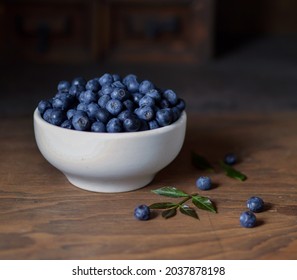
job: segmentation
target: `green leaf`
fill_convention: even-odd
[[[156,194],[165,196],[170,197],[176,197],[174,198],[181,197],[188,197],[190,196],[186,193],[174,187],[166,186],[168,187],[164,187],[154,190],[151,191]]]
[[[179,207],[180,212],[185,215],[189,216],[193,218],[198,219],[198,216],[195,210],[195,209],[192,208],[186,205],[181,205],[183,206]]]
[[[177,207],[178,205],[178,204],[170,202],[162,202],[160,203],[155,203],[150,205],[149,208],[152,209],[169,209],[167,208]]]
[[[226,164],[222,161],[220,161],[220,164],[221,166],[224,170],[227,176],[233,178],[233,179],[237,179],[241,181],[245,181],[247,178],[247,176],[239,171],[235,169],[229,165]]]
[[[162,217],[166,219],[170,218],[176,215],[177,211],[176,212],[176,208],[170,208],[172,209],[164,210],[162,213]]]
[[[214,172],[214,170],[213,166],[209,163],[207,159],[202,156],[197,154],[194,152],[192,152],[192,163],[196,168],[207,171]]]
[[[208,211],[215,213],[217,212],[215,207],[214,205],[209,198],[197,195],[193,196],[192,197],[192,202],[197,208]]]

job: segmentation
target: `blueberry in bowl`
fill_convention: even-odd
[[[150,183],[158,172],[174,160],[180,151],[184,141],[187,119],[184,100],[180,98],[171,90],[161,90],[148,80],[140,81],[135,74],[130,74],[121,79],[119,75],[106,73],[100,77],[89,80],[80,77],[76,78],[71,82],[63,81],[58,84],[58,91],[53,98],[46,100],[41,100],[34,112],[34,128],[36,143],[41,153],[47,161],[63,173],[67,178],[69,182],[78,187],[90,191],[115,193],[136,190]]]

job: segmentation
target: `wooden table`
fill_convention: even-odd
[[[184,147],[175,161],[158,174],[154,181],[148,186],[134,192],[115,194],[92,193],[72,186],[60,172],[47,163],[38,150],[34,139],[32,119],[2,119],[0,123],[0,152],[1,156],[0,169],[0,259],[7,259],[297,259],[297,113],[259,114],[217,114],[201,115],[191,113],[188,117],[188,127]],[[133,210],[136,205],[163,201],[168,199],[152,193],[151,190],[165,186],[174,186],[188,192],[196,192],[195,181],[199,175],[210,175],[216,187],[208,192],[199,192],[216,203],[218,214],[198,210],[200,220],[196,220],[178,213],[176,217],[166,220],[158,213],[150,221],[137,221],[133,216]],[[239,224],[239,214],[246,209],[246,200],[253,195],[261,196],[267,202],[265,211],[257,214],[258,226],[251,229],[242,228]],[[229,151],[233,151],[239,155],[241,160],[235,167],[247,175],[248,179],[243,182],[228,178],[216,163]],[[210,174],[196,169],[191,163],[191,153],[192,149],[216,165],[216,173]]]

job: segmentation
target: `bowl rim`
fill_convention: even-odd
[[[85,131],[81,131],[70,129],[60,127],[49,123],[42,118],[38,110],[38,108],[37,107],[34,111],[33,116],[34,122],[38,123],[41,126],[47,127],[54,130],[62,132],[63,131],[67,133],[67,134],[80,135],[91,135],[93,136],[98,135],[98,137],[111,138],[117,138],[142,137],[150,135],[151,136],[165,133],[171,131],[180,126],[184,123],[186,123],[187,117],[185,110],[183,110],[178,120],[177,120],[173,123],[167,126],[162,127],[151,130],[140,131],[134,132],[123,132],[115,133],[99,132]]]

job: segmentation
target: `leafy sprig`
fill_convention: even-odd
[[[207,159],[200,155],[194,152],[192,152],[192,164],[197,168],[201,170],[206,171],[214,172],[214,168],[213,165],[211,165]],[[223,161],[219,161],[220,168],[221,167],[224,171],[225,173],[228,177],[242,181],[245,181],[247,178],[247,176],[241,172],[229,165],[224,163]]]
[[[178,211],[183,214],[191,217],[197,219],[199,219],[198,215],[195,208],[191,207],[185,203],[191,200],[194,206],[199,209],[204,210],[215,213],[217,212],[214,204],[209,198],[201,196],[197,194],[189,194],[183,191],[171,186],[167,186],[152,191],[153,193],[164,196],[174,198],[184,198],[180,202],[174,203],[176,202],[162,202],[154,203],[149,206],[150,209],[155,209],[162,210],[162,217],[166,219],[173,217],[177,214],[177,210]]]

